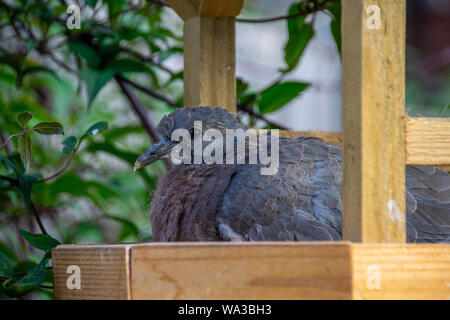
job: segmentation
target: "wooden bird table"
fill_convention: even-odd
[[[342,16],[343,76],[343,134],[306,132],[301,134],[321,137],[328,141],[343,144],[343,242],[291,243],[287,242],[241,243],[165,243],[90,245],[61,245],[53,250],[55,299],[450,299],[450,244],[405,244],[405,165],[450,165],[450,119],[408,118],[405,111],[405,0],[343,0]],[[184,80],[186,106],[199,105],[221,106],[232,112],[236,112],[235,77],[235,18],[242,8],[243,0],[166,0],[184,20],[185,62]],[[379,14],[379,24],[372,25],[373,12]],[[284,132],[283,135],[292,136],[299,132]]]

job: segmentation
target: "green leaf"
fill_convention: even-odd
[[[85,0],[86,4],[94,8],[95,8],[96,5],[98,0],[86,0],[86,2]]]
[[[18,151],[24,164],[26,172],[28,172],[31,164],[32,153],[31,146],[31,139],[29,135],[25,134],[19,137]]]
[[[239,78],[237,78],[236,81],[236,92],[238,99],[245,93],[248,88],[248,83]]]
[[[87,129],[87,131],[83,134],[82,138],[83,138],[90,135],[95,135],[100,132],[104,131],[108,129],[108,122],[104,121],[101,121],[96,123]]]
[[[311,85],[307,83],[297,82],[284,82],[282,83],[278,82],[273,85],[262,92],[259,102],[259,110],[261,114],[266,114],[277,110],[291,101],[296,98],[299,94]]]
[[[334,1],[329,3],[327,7],[328,11],[332,14],[334,18],[331,20],[330,24],[330,28],[332,35],[337,47],[339,53],[342,57],[341,46],[341,14],[342,9],[341,5],[341,1]]]
[[[139,234],[139,230],[137,226],[132,222],[123,218],[113,216],[109,215],[105,215],[110,219],[113,220],[121,224],[122,228],[121,233],[118,240],[120,242],[131,236],[137,238]]]
[[[0,253],[0,276],[4,277],[9,278],[14,276],[14,272],[10,262],[8,258],[1,252]]]
[[[284,58],[287,65],[288,66],[284,69],[279,70],[285,73],[293,70],[297,66],[302,55],[310,39],[312,39],[314,35],[314,31],[312,25],[309,23],[305,22],[306,16],[301,16],[296,18],[287,19],[289,39],[284,48]],[[297,2],[290,7],[289,12],[290,15],[298,13],[299,7]]]
[[[449,111],[450,109],[450,104],[446,104],[448,105],[444,106],[442,110],[440,111],[439,116],[444,116],[444,115],[448,109]]]
[[[81,42],[74,41],[70,41],[72,42],[69,42],[69,47],[72,52],[82,57],[87,62],[89,67],[96,68],[98,68],[101,62],[101,58],[97,53],[95,49]]]
[[[115,71],[111,69],[97,70],[95,69],[85,68],[81,70],[81,75],[86,84],[88,92],[88,106],[90,106],[92,102],[97,95],[107,82],[113,78]]]
[[[19,73],[22,67],[23,63],[23,59],[24,59],[22,55],[7,52],[7,51],[2,48],[0,48],[0,64],[6,64],[10,66],[16,73],[17,74]]]
[[[13,279],[8,280],[3,283],[3,287],[8,295],[14,297],[21,297],[25,295],[31,291],[39,287],[40,284],[44,281],[46,274],[46,267],[49,261],[49,259],[46,254],[38,265],[28,271],[22,278],[17,281]]]
[[[24,128],[25,128],[29,121],[33,116],[33,113],[29,112],[25,111],[27,112],[22,112],[22,113],[18,115],[17,119],[20,125]]]
[[[162,62],[172,56],[173,54],[180,53],[180,54],[183,53],[183,48],[181,47],[173,47],[166,50],[159,52],[159,62]]]
[[[58,79],[58,77],[54,71],[46,67],[40,66],[32,66],[30,67],[26,67],[21,70],[18,74],[16,81],[16,85],[19,87],[21,84],[25,76],[33,73],[42,72],[46,72],[52,75],[56,78]]]
[[[56,122],[41,122],[34,126],[31,130],[38,132],[39,134],[48,135],[60,134],[64,134],[63,127],[60,123]]]
[[[25,202],[27,206],[29,206],[31,202],[31,191],[34,184],[42,177],[40,174],[30,175],[26,175],[22,173],[21,172],[18,176],[19,185],[16,190],[22,195]]]
[[[107,65],[107,68],[111,69],[118,73],[127,72],[148,72],[148,67],[143,63],[135,60],[129,59],[114,59],[110,61],[109,61]]]
[[[42,234],[33,234],[27,231],[20,229],[19,230],[19,234],[27,241],[32,245],[37,248],[42,250],[48,252],[55,247],[61,243],[57,240],[48,235]]]
[[[67,138],[61,143],[65,146],[64,147],[62,152],[65,153],[71,153],[74,149],[77,143],[77,139],[75,136],[71,136]]]
[[[25,45],[26,50],[27,54],[34,50],[40,43],[42,41],[38,40],[33,40],[29,39],[31,40],[26,40]]]
[[[25,169],[18,153],[13,153],[15,154],[10,155],[7,157],[0,155],[0,161],[3,162],[6,166],[12,168],[16,175],[17,176],[25,171]]]

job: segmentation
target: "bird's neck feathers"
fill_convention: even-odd
[[[153,236],[155,241],[213,241],[219,239],[216,224],[216,214],[222,202],[223,195],[227,189],[231,179],[236,170],[236,166],[222,165],[200,165],[196,167],[183,165],[179,165],[172,168],[161,181],[153,198],[151,215]]]

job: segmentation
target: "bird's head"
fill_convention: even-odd
[[[224,108],[206,107],[188,107],[180,108],[168,115],[163,117],[158,125],[157,130],[160,140],[149,148],[145,153],[138,157],[134,165],[134,169],[140,169],[164,157],[169,155],[171,150],[182,141],[172,141],[173,134],[178,129],[184,129],[191,137],[190,142],[192,145],[192,150],[194,150],[194,140],[209,129],[215,129],[220,131],[224,137],[226,133],[226,129],[237,129],[242,127],[236,119],[228,112]],[[199,124],[201,124],[201,132],[199,132]]]

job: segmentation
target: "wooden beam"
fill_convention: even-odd
[[[423,165],[450,165],[450,118],[408,118],[407,123],[407,129],[406,140],[407,146],[406,150],[407,154],[408,164]]]
[[[237,243],[212,242],[206,243],[155,243],[120,245],[62,245],[53,250],[55,299],[257,299],[450,299],[450,244],[352,244],[348,242],[289,242],[255,242]],[[81,272],[81,288],[69,290],[66,285],[69,275],[65,272],[68,265],[79,265]]]
[[[441,167],[448,171],[450,166],[450,118],[411,118],[407,117],[405,126],[406,130],[406,161],[407,165],[433,165]],[[291,138],[299,135],[308,136],[319,138],[329,143],[339,145],[343,145],[342,136],[342,132],[306,131],[296,131],[280,130],[280,136]]]
[[[228,17],[214,18],[205,18],[197,16],[184,21],[184,106],[212,106],[224,108],[233,113],[236,113],[236,91],[235,68],[235,18]]]
[[[326,244],[266,243],[233,243],[197,244],[193,243],[175,244],[161,244],[154,246],[145,245],[133,247],[131,254],[132,272],[131,283],[133,299],[299,299],[307,297],[311,299],[351,299],[351,287],[349,251],[348,244],[335,242]]]
[[[243,4],[244,0],[167,0],[168,4],[184,19],[184,106],[209,106],[222,107],[233,113],[236,113],[236,90],[235,67],[235,17],[239,14]]]
[[[343,239],[357,242],[404,242],[406,237],[405,226],[405,176],[404,172],[406,160],[404,119],[405,63],[405,0],[363,0],[359,1],[343,0],[343,24],[342,28],[343,42],[343,135],[344,139],[343,156],[344,161],[343,176]],[[372,16],[368,15],[369,6],[378,6],[380,15],[372,9]],[[375,22],[378,17],[380,22],[379,29]]]
[[[53,270],[54,282],[54,298],[63,300],[70,299],[76,300],[83,299],[106,299],[121,300],[130,299],[130,295],[129,278],[130,274],[129,265],[129,245],[66,245],[60,246],[52,251]],[[74,288],[70,289],[66,283],[76,281],[68,278],[74,275],[74,270],[69,269],[69,266],[74,266],[79,268],[81,289]]]
[[[334,144],[342,146],[343,142],[342,141],[342,134],[341,132],[337,132],[315,131],[296,131],[280,130],[279,132],[281,137],[290,138],[292,138],[298,136],[305,136],[319,138],[325,141],[325,142]]]
[[[390,300],[403,299],[439,299],[450,300],[450,245],[432,244],[353,244],[352,248],[353,268],[352,295],[353,299],[386,299]]]
[[[177,13],[184,21],[195,16],[208,17],[236,17],[240,12],[244,4],[244,0],[165,0]]]

